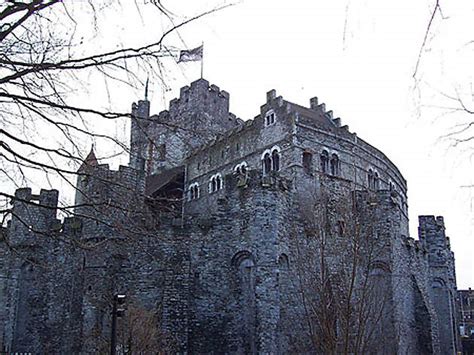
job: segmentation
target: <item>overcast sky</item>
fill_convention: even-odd
[[[231,94],[231,111],[246,121],[257,115],[268,90],[274,89],[287,100],[308,106],[309,97],[317,96],[354,132],[381,150],[397,165],[408,182],[408,195],[411,235],[416,238],[417,216],[421,214],[443,215],[456,258],[458,286],[463,289],[474,285],[472,253],[474,246],[473,190],[462,187],[474,184],[473,167],[467,147],[449,148],[448,141],[439,140],[450,128],[469,117],[446,113],[442,108],[454,104],[443,95],[470,93],[473,76],[473,46],[466,46],[467,41],[474,40],[474,4],[468,0],[442,8],[446,20],[435,19],[432,32],[420,63],[417,86],[412,76],[434,1],[326,0],[295,0],[291,1],[247,0],[188,26],[180,33],[189,49],[205,42],[204,77]],[[166,108],[168,100],[179,95],[179,88],[198,78],[201,72],[198,63],[187,63],[171,70],[173,79],[169,81],[170,90],[163,99],[163,88],[152,84],[152,111],[157,112]],[[170,11],[191,15],[217,2],[168,1]],[[170,61],[169,69],[177,66]]]

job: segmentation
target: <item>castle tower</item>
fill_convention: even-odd
[[[94,168],[98,166],[98,161],[95,154],[94,149],[94,145],[92,145],[91,150],[78,170],[78,174],[76,186],[75,201],[75,205],[81,205],[86,202],[90,198],[86,194],[86,188],[92,172]]]
[[[52,242],[50,237],[56,225],[56,210],[58,198],[58,190],[41,190],[39,195],[32,194],[31,189],[27,188],[17,189],[13,202],[13,216],[8,228],[10,237],[8,253],[10,257],[5,274],[8,292],[0,300],[0,306],[5,312],[8,322],[2,333],[7,346],[19,352],[38,352],[41,347],[42,340],[47,336],[46,321],[48,305],[48,300],[41,296],[47,294],[47,280],[45,269],[51,257],[48,252],[51,248]]]
[[[129,165],[134,169],[143,171],[145,169],[146,153],[145,149],[149,140],[148,134],[148,130],[150,114],[150,100],[149,102],[146,96],[145,99],[132,104],[132,113],[130,147],[130,161]]]
[[[242,121],[229,112],[229,94],[225,91],[203,79],[200,79],[180,89],[180,97],[170,101],[168,110],[163,111],[156,115],[150,115],[150,102],[145,98],[132,105],[131,143],[130,166],[137,170],[144,171],[147,176],[162,172],[167,169],[175,168],[184,164],[184,159],[195,149],[209,142],[220,134],[241,125]]]
[[[450,248],[449,238],[446,238],[444,220],[442,216],[419,216],[419,239],[421,244],[425,247],[428,252],[428,259],[429,271],[431,278],[431,284],[430,291],[438,320],[440,349],[442,354],[454,354],[459,348],[458,344],[457,323],[457,316],[455,299],[456,295],[456,283],[454,265],[454,255]]]

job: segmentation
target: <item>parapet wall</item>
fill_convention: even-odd
[[[201,109],[205,111],[212,112],[221,116],[229,113],[229,94],[215,85],[209,85],[209,82],[203,79],[199,79],[199,80],[192,82],[190,86],[186,86],[180,89],[180,97],[170,101],[169,108],[169,112],[171,116],[177,117],[184,112],[194,111],[197,109]]]

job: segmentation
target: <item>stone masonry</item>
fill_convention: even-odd
[[[18,189],[12,202],[12,218],[0,233],[0,345],[3,351],[15,353],[99,353],[108,352],[113,294],[126,293],[130,312],[138,308],[157,318],[163,347],[168,352],[199,354],[247,354],[324,353],[320,333],[311,331],[314,318],[308,311],[308,302],[321,302],[324,293],[314,285],[323,272],[331,276],[330,293],[340,300],[356,237],[360,251],[356,270],[357,280],[375,280],[371,305],[383,304],[378,318],[373,311],[367,317],[372,337],[364,340],[367,353],[425,354],[455,354],[459,349],[454,260],[442,217],[420,216],[418,240],[408,235],[407,183],[398,169],[383,153],[360,138],[313,97],[308,108],[286,101],[271,90],[255,119],[244,121],[229,112],[229,94],[202,78],[181,89],[180,97],[171,101],[168,110],[151,116],[149,100],[132,104],[130,163],[115,172],[97,161],[93,149],[78,171],[75,217],[58,220],[58,191],[42,190],[37,196],[28,188]],[[354,292],[348,300],[359,304],[366,294]],[[125,320],[119,320],[120,335],[131,329]],[[343,326],[335,321],[335,335]]]

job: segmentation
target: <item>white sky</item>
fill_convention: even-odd
[[[408,196],[411,236],[416,238],[417,216],[421,214],[443,215],[456,259],[458,288],[474,287],[474,265],[471,254],[474,248],[474,189],[462,188],[467,185],[474,185],[474,167],[470,156],[474,143],[456,149],[448,147],[448,141],[438,139],[455,125],[474,117],[450,114],[435,106],[453,105],[443,94],[464,96],[474,111],[471,89],[474,73],[474,45],[465,45],[474,38],[474,4],[472,0],[459,0],[452,4],[442,1],[444,21],[437,17],[420,65],[419,83],[416,87],[412,75],[434,0],[400,0],[396,1],[362,0],[246,0],[195,22],[180,30],[180,38],[172,36],[166,43],[179,47],[193,48],[205,41],[204,78],[231,93],[231,111],[244,120],[253,118],[265,100],[266,91],[274,89],[287,100],[308,106],[310,97],[316,96],[359,136],[381,150],[397,165],[408,182]],[[150,42],[157,38],[168,25],[156,20],[153,13],[142,13],[141,19],[125,8],[127,14],[115,17],[106,12],[97,19],[99,23],[106,21],[95,38],[105,51],[110,37],[119,38],[124,45]],[[172,58],[163,60],[167,73],[169,91],[158,83],[151,83],[150,96],[153,114],[166,109],[170,99],[179,95],[179,88],[200,77],[200,63],[176,64]],[[101,85],[94,86],[94,93],[88,100],[102,100],[115,111],[129,111],[132,102],[142,98],[144,94],[116,84],[106,96]],[[164,5],[177,15],[176,23],[185,16],[192,16],[224,2],[220,0],[163,0]],[[114,128],[119,136],[128,137],[127,126],[123,123]],[[104,156],[111,153],[99,145],[98,154]],[[69,188],[63,183],[57,188],[62,191]],[[127,163],[128,157],[122,156],[120,163]],[[108,162],[116,168],[118,159]]]

